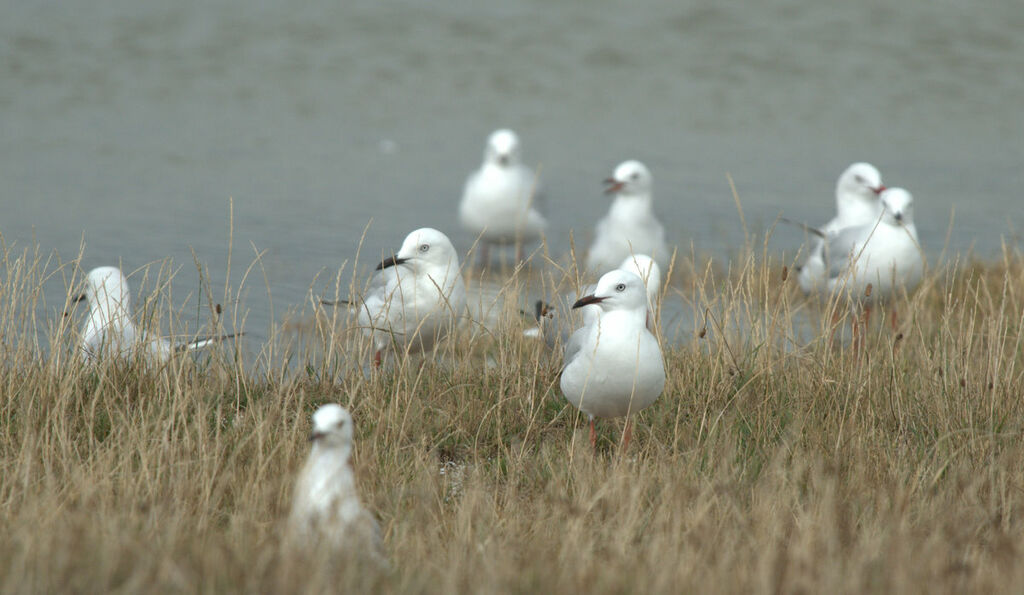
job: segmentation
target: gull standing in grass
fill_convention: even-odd
[[[828,265],[828,290],[833,291],[847,291],[853,299],[863,303],[866,313],[870,311],[871,302],[888,300],[902,290],[911,291],[917,286],[923,275],[923,258],[913,217],[913,197],[906,189],[894,187],[884,190],[880,197],[882,211],[879,219],[871,223],[847,228],[827,240],[827,253],[831,256]]]
[[[238,336],[233,334],[197,338],[189,342],[174,345],[165,338],[150,338],[138,329],[132,319],[131,298],[127,279],[119,268],[110,266],[93,268],[87,275],[85,281],[85,292],[74,298],[73,302],[87,301],[90,311],[82,331],[80,349],[83,359],[88,363],[92,363],[104,356],[126,358],[138,351],[158,361],[167,361],[173,353],[198,349],[219,341]]]
[[[625,258],[634,254],[649,254],[663,267],[669,256],[663,227],[654,214],[652,204],[652,176],[647,167],[639,161],[630,160],[617,165],[612,177],[606,180],[607,187],[604,193],[616,195],[607,215],[597,223],[595,237],[586,257],[586,268],[592,271],[608,271],[619,265]]]
[[[432,228],[420,228],[408,234],[397,254],[382,261],[366,295],[358,304],[358,320],[366,335],[372,338],[374,349],[374,365],[380,367],[384,351],[391,349],[399,353],[416,353],[429,351],[457,325],[466,307],[466,293],[457,254],[450,240],[444,233]]]
[[[380,556],[381,538],[379,526],[371,514],[361,505],[350,460],[353,446],[353,421],[348,411],[336,403],[320,406],[313,416],[313,427],[311,435],[312,450],[298,477],[293,496],[293,504],[289,521],[289,534],[295,543],[308,545],[323,544],[336,548],[360,548],[356,551],[370,551],[375,556]]]
[[[845,228],[875,223],[878,219],[881,209],[878,197],[885,188],[879,170],[869,163],[859,162],[851,165],[842,173],[837,182],[835,193],[837,213],[835,217],[819,229],[825,238],[832,238]],[[806,260],[798,269],[797,281],[805,294],[825,289],[828,273],[826,263],[829,257],[825,252],[828,243],[821,237],[816,237],[812,240]]]
[[[591,446],[596,447],[595,418],[626,417],[622,448],[627,448],[631,438],[630,415],[651,405],[662,393],[666,379],[661,349],[657,339],[646,326],[648,308],[647,293],[642,279],[632,272],[615,270],[602,276],[594,292],[579,299],[573,307],[578,308],[594,304],[599,305],[602,311],[599,317],[574,332],[566,344],[560,386],[568,401],[589,416]]]
[[[515,244],[517,262],[523,261],[523,244],[540,238],[546,225],[545,219],[537,208],[537,178],[534,172],[521,164],[519,140],[513,130],[501,129],[492,133],[488,139],[482,165],[467,178],[459,210],[459,218],[463,227],[480,240],[479,255],[481,264],[487,265],[490,245]]]

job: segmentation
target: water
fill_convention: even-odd
[[[235,286],[259,250],[264,269],[250,278],[242,307],[249,312],[246,330],[258,340],[288,307],[303,303],[317,273],[333,272],[355,256],[364,227],[372,220],[359,264],[366,267],[419,225],[444,229],[463,250],[472,242],[453,221],[462,182],[479,161],[486,135],[497,126],[513,126],[523,139],[525,159],[542,167],[551,222],[549,240],[555,253],[566,251],[570,228],[582,244],[607,206],[599,183],[619,161],[635,157],[646,161],[654,173],[657,207],[675,244],[700,255],[729,256],[744,236],[726,176],[734,178],[750,230],[766,229],[779,213],[817,223],[831,216],[834,180],[849,162],[868,159],[880,167],[887,183],[914,191],[919,231],[932,259],[938,257],[955,206],[950,251],[995,255],[1002,237],[1018,234],[1024,147],[1024,9],[1018,0],[959,2],[769,0],[765,2],[529,2],[525,3],[324,1],[294,5],[263,0],[149,2],[102,0],[79,5],[6,0],[0,25],[0,232],[8,245],[32,243],[71,259],[84,239],[83,268],[118,263],[129,269],[170,258],[180,270],[173,284],[176,302],[198,292],[192,249],[220,288],[227,275],[229,199],[234,201],[234,258],[229,281]],[[791,254],[799,247],[800,234],[780,228],[770,248]],[[50,315],[59,308],[68,289],[57,279],[45,287]],[[262,288],[264,271],[273,296]]]

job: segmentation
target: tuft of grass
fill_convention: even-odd
[[[662,323],[668,381],[661,400],[640,414],[630,452],[617,452],[622,420],[602,422],[603,446],[591,454],[582,417],[557,394],[560,355],[522,337],[521,308],[543,292],[578,286],[571,269],[549,275],[518,269],[507,280],[469,274],[479,324],[467,323],[433,355],[399,358],[384,372],[369,371],[366,345],[346,309],[323,310],[313,298],[269,330],[267,343],[236,353],[236,343],[196,359],[185,357],[158,366],[135,360],[84,367],[75,356],[73,319],[42,320],[41,285],[63,275],[73,287],[71,269],[33,252],[4,248],[0,273],[0,328],[4,362],[0,369],[0,589],[9,592],[203,591],[598,592],[771,592],[1016,591],[1024,590],[1024,570],[1017,561],[1024,550],[1024,415],[1023,395],[1024,259],[1009,249],[998,262],[955,262],[931,269],[919,292],[878,309],[863,352],[854,351],[841,333],[831,341],[830,307],[848,324],[845,304],[814,305],[798,295],[785,263],[764,254],[738,254],[728,265],[687,259],[666,291]],[[309,414],[327,401],[349,406],[356,421],[355,467],[363,500],[380,520],[392,570],[373,569],[341,554],[291,552],[281,540],[293,479],[308,452]],[[179,328],[164,268],[143,311],[151,328]],[[884,320],[895,307],[901,324],[894,332]]]

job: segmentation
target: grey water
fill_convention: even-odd
[[[930,259],[970,252],[984,258],[996,256],[1004,239],[1015,243],[1023,220],[1024,105],[1024,7],[1019,0],[830,2],[822,0],[582,2],[541,0],[527,2],[326,0],[292,3],[263,0],[97,0],[86,3],[3,0],[0,22],[0,233],[8,247],[33,245],[69,261],[84,243],[81,268],[118,263],[128,270],[169,260],[178,271],[173,284],[175,301],[200,293],[192,252],[207,268],[214,286],[237,285],[257,253],[262,255],[241,302],[249,335],[257,341],[286,310],[307,302],[346,261],[351,268],[366,227],[358,267],[368,267],[414,228],[431,225],[447,232],[462,251],[473,242],[454,219],[464,177],[479,163],[487,133],[504,125],[520,132],[526,162],[539,167],[547,193],[551,252],[568,251],[570,230],[581,247],[607,206],[600,183],[620,160],[645,160],[655,176],[656,208],[682,252],[726,258],[738,251],[745,234],[728,179],[734,180],[749,233],[765,232],[780,214],[814,223],[831,217],[835,178],[850,161],[869,160],[881,168],[886,184],[903,186],[915,193],[917,226]],[[804,239],[798,231],[779,227],[767,242],[770,250],[792,256]],[[45,284],[46,315],[57,316],[70,288],[58,276]],[[233,262],[228,275],[229,226],[233,223]]]

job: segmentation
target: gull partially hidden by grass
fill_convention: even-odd
[[[85,278],[85,292],[75,297],[71,302],[87,301],[90,311],[81,334],[80,354],[87,363],[92,363],[105,356],[128,358],[137,353],[161,362],[167,361],[174,353],[194,350],[241,335],[241,333],[199,337],[185,343],[173,344],[166,338],[151,338],[137,328],[132,319],[131,298],[127,279],[119,267],[103,266],[91,270]]]
[[[293,504],[288,524],[289,536],[294,544],[307,547],[321,545],[337,549],[354,548],[355,553],[367,553],[383,562],[381,533],[377,520],[361,505],[351,464],[354,426],[350,413],[338,404],[328,404],[320,407],[312,417],[313,428],[310,437],[312,447],[309,457],[299,474],[293,495]]]
[[[591,446],[596,448],[595,418],[626,417],[622,443],[623,451],[627,448],[631,438],[630,414],[635,413],[653,404],[663,391],[666,379],[661,348],[656,338],[646,326],[648,309],[647,292],[643,280],[633,272],[614,270],[601,277],[594,292],[575,301],[573,309],[595,304],[601,308],[601,315],[574,332],[566,344],[560,386],[568,401],[589,416]]]
[[[357,309],[358,321],[364,332],[373,342],[375,367],[379,367],[386,352],[390,349],[400,354],[427,352],[450,333],[459,322],[466,308],[466,292],[457,254],[450,240],[444,233],[432,228],[420,228],[408,234],[396,255],[384,259],[376,268],[378,272],[371,281],[369,289],[361,299],[340,302],[322,301],[325,305],[338,305],[343,303]]]
[[[837,182],[835,192],[836,216],[818,229],[809,247],[806,259],[797,269],[797,280],[804,293],[808,294],[827,289],[828,281],[828,241],[847,228],[869,224],[873,225],[878,219],[882,208],[878,197],[885,190],[879,170],[869,163],[859,162],[851,165],[841,174]],[[784,219],[788,222],[792,222],[804,227],[802,223]]]

